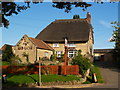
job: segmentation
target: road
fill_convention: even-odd
[[[100,67],[100,69],[101,73],[105,82],[106,83],[102,85],[92,86],[95,88],[118,88],[119,86],[118,87],[119,82],[118,84],[119,80],[118,82],[119,78],[118,76],[120,75],[119,70],[117,67],[116,63],[112,62],[99,61],[95,63]]]

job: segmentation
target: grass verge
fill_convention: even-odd
[[[10,86],[9,85],[11,86],[16,85],[28,83],[34,83],[38,82],[39,79],[37,78],[39,78],[37,74],[27,75],[21,75],[23,74],[16,75],[12,74],[8,74],[7,77],[7,81],[6,85]],[[42,75],[42,79],[41,77],[42,82],[52,82],[63,81],[63,82],[76,80],[80,80],[80,78],[75,75],[66,75],[68,76],[60,75]]]
[[[94,64],[91,69],[92,69],[90,73],[90,77],[86,79],[88,80],[82,84],[89,84],[94,83],[94,81],[92,75],[94,72],[96,74],[97,82],[98,83],[104,83],[104,81],[99,68],[98,66]]]

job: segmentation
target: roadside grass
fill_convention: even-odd
[[[82,84],[87,84],[94,83],[92,75],[92,73],[95,73],[96,74],[97,82],[98,83],[104,83],[104,81],[99,68],[97,65],[93,64],[92,68],[92,72],[90,72],[90,77],[86,79],[88,80]]]
[[[104,81],[99,68],[98,66],[94,64],[94,68],[98,82],[99,83],[104,83]]]
[[[11,85],[15,85],[29,83],[34,83],[38,82],[39,79],[37,78],[39,78],[38,75],[39,74],[25,75],[21,74],[17,75],[12,74],[8,74],[7,77],[7,83],[5,84]],[[80,78],[75,75],[66,75],[68,76],[60,75],[43,75],[41,76],[42,78],[41,77],[42,82],[52,82],[63,81],[63,82],[76,80],[80,80]]]

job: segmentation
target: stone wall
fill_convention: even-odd
[[[46,57],[45,53],[49,53],[48,54],[47,58],[50,59],[50,57],[53,53],[53,51],[40,49],[37,49],[37,60],[39,60],[41,58]]]
[[[21,37],[21,39],[13,48],[13,52],[16,56],[20,56],[19,57],[22,61],[22,63],[27,63],[26,58],[27,57],[23,57],[23,53],[26,53],[28,56],[29,62],[34,63],[35,60],[36,62],[36,46],[25,36],[24,35],[22,39]]]
[[[85,43],[76,43],[76,45],[75,49],[78,50],[82,50],[82,55],[86,56],[92,58],[90,57],[94,54],[92,53],[93,51],[93,43],[91,39],[89,39],[89,41]],[[53,47],[53,44],[49,43],[47,44],[49,45],[56,51],[62,51],[62,54],[64,54],[64,43],[59,43],[59,47]]]

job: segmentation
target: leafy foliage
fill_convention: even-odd
[[[16,4],[15,2],[2,2],[2,22],[3,26],[7,28],[9,26],[9,22],[6,18],[6,16],[12,16],[13,14],[17,14],[16,15],[20,12],[22,11],[20,10],[25,10],[29,7],[28,6]]]
[[[114,28],[113,35],[113,40],[115,43],[114,57],[119,64],[120,64],[120,24],[119,26],[120,23],[115,21],[115,22],[110,23],[115,25],[112,27]]]
[[[55,61],[57,57],[56,53],[55,52],[54,50],[53,53],[50,58],[50,61]]]
[[[52,2],[54,3],[53,6],[54,7],[60,9],[65,9],[65,13],[66,11],[67,13],[71,11],[72,7],[73,6],[77,7],[81,7],[84,12],[87,8],[88,7],[92,6],[92,4],[89,4],[85,2]]]
[[[71,64],[74,65],[79,65],[79,69],[81,74],[84,74],[88,68],[89,69],[91,67],[91,63],[89,59],[85,57],[82,56],[81,51],[82,50],[78,50],[78,55],[74,58],[73,59]]]
[[[7,16],[12,16],[14,13],[16,15],[23,10],[25,10],[29,8],[30,8],[30,2],[25,2],[24,6],[22,3],[20,6],[20,3],[10,2],[2,2],[2,25],[7,28],[8,28],[9,24],[10,24],[8,18],[7,20]],[[88,7],[92,6],[92,5],[85,2],[53,2],[53,5],[52,6],[59,9],[65,9],[65,13],[66,11],[67,13],[71,11],[70,10],[72,9],[72,6],[79,7],[83,8],[84,12],[87,8]],[[37,4],[42,2],[43,1],[41,0],[41,2],[33,2],[31,3]]]
[[[2,52],[2,61],[6,61],[11,62],[11,58],[15,56],[12,51],[12,47],[8,45],[7,44],[5,48]]]
[[[12,58],[11,56],[10,62],[11,60],[11,65],[18,65],[22,63],[21,59],[17,56],[13,56]]]
[[[80,16],[78,15],[73,15],[73,19],[80,19]]]

